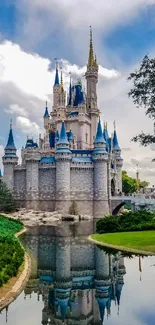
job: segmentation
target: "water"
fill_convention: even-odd
[[[115,255],[109,254],[102,249],[89,243],[83,235],[89,233],[91,225],[80,224],[75,226],[71,225],[54,229],[45,227],[39,229],[33,229],[23,237],[23,242],[32,258],[32,268],[31,277],[25,289],[17,299],[11,304],[7,310],[3,310],[0,316],[0,325],[30,325],[75,324],[85,325],[89,324],[120,325],[154,325],[155,323],[155,257],[147,257],[141,258],[133,256],[132,258],[124,257],[118,252]]]

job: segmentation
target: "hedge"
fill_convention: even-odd
[[[24,251],[20,243],[19,239],[15,237],[15,233],[19,232],[23,227],[22,223],[18,221],[6,218],[7,217],[1,216],[0,217],[0,287],[9,280],[10,277],[15,276],[17,275],[19,267],[23,263],[24,259]]]
[[[111,216],[107,216],[102,219],[98,221],[97,220],[96,229],[97,233],[108,233],[119,232],[136,231],[151,230],[155,230],[155,211],[151,212],[146,211],[144,210],[145,211],[127,212],[122,214],[117,216],[118,217]]]

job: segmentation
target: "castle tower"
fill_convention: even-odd
[[[3,181],[5,182],[9,189],[13,190],[14,188],[14,168],[17,164],[18,162],[18,158],[16,154],[17,150],[15,146],[14,141],[12,127],[12,121],[10,124],[10,130],[7,144],[5,148],[5,153],[2,159],[3,159],[4,173],[3,177]]]
[[[91,126],[91,146],[93,146],[93,137],[96,131],[98,118],[99,112],[97,105],[97,91],[98,73],[98,66],[96,56],[94,57],[93,45],[92,36],[92,30],[90,26],[90,38],[89,55],[88,59],[87,70],[85,75],[87,83],[87,103],[86,101],[87,112],[90,114],[91,118],[92,125]]]
[[[105,215],[107,214],[108,216],[109,212],[108,195],[107,187],[108,189],[107,176],[107,169],[108,155],[106,149],[106,142],[103,136],[103,135],[100,118],[98,124],[98,125],[95,142],[94,143],[94,148],[92,156],[92,158],[94,162],[94,217],[99,218],[103,217],[103,210]]]
[[[115,158],[116,168],[116,186],[115,191],[117,194],[118,190],[120,192],[122,192],[122,172],[123,160],[121,156],[121,151],[118,141],[116,129],[116,124],[114,121],[114,127],[113,144],[113,153]]]
[[[57,111],[56,110],[59,105],[59,96],[60,88],[59,77],[58,66],[58,62],[56,62],[56,67],[55,76],[55,80],[53,88],[53,111]]]
[[[71,152],[69,149],[69,143],[67,137],[65,126],[64,122],[62,122],[61,130],[59,138],[57,145],[55,156],[56,162],[56,210],[65,211],[63,212],[68,212],[70,204],[70,172]]]

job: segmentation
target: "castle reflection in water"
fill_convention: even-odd
[[[32,258],[32,268],[31,277],[25,289],[25,296],[30,295],[34,292],[38,294],[38,300],[43,299],[44,303],[44,307],[42,311],[42,325],[59,324],[65,323],[69,325],[74,324],[103,324],[105,317],[109,317],[111,312],[111,304],[113,300],[119,307],[124,280],[125,271],[124,260],[120,253],[114,256],[108,254],[102,249],[89,243],[84,234],[90,233],[89,225],[81,223],[81,225],[65,225],[65,227],[41,228],[35,233],[33,229],[24,236],[23,240],[24,244]]]

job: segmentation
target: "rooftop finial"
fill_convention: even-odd
[[[10,129],[12,129],[12,118],[10,121]]]
[[[91,67],[94,65],[94,57],[93,48],[92,33],[92,28],[90,25],[90,40],[89,55],[88,62],[88,66]]]
[[[59,86],[59,79],[58,66],[58,58],[55,58],[56,66],[55,80],[54,86]]]
[[[113,126],[114,124],[114,130],[116,130],[116,121],[114,120]]]

